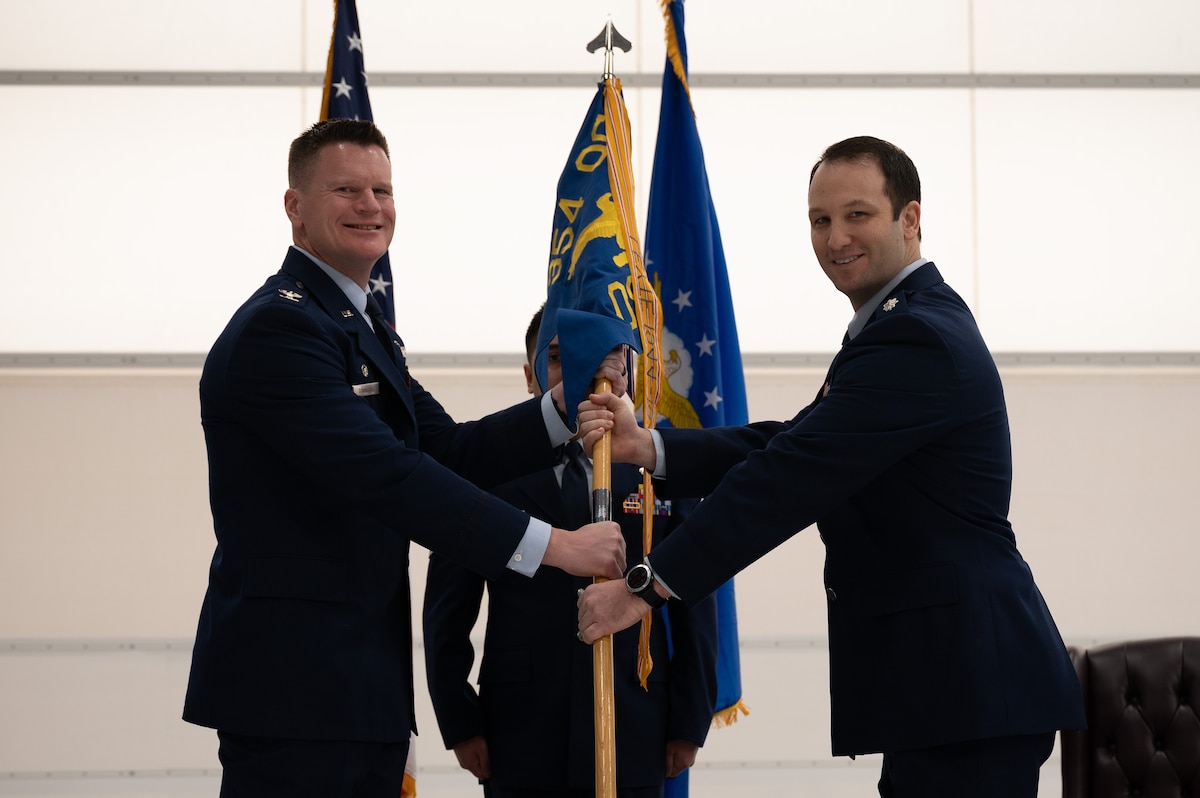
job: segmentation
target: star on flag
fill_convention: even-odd
[[[682,311],[684,307],[691,307],[691,297],[692,291],[688,291],[686,292],[680,289],[676,298],[671,303],[677,305],[679,311]]]

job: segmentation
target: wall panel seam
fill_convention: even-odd
[[[1180,73],[710,73],[691,73],[689,83],[694,88],[737,89],[1085,89],[1200,89],[1200,74]],[[324,79],[324,72],[280,71],[42,70],[0,70],[0,85],[52,86],[201,87],[321,87]],[[394,88],[555,88],[594,87],[599,77],[594,72],[371,72],[371,90]],[[620,76],[626,88],[660,88],[662,73],[631,72]]]
[[[6,370],[29,369],[125,369],[140,370],[201,369],[206,357],[205,353],[134,353],[40,352],[0,352],[0,375]],[[993,357],[999,367],[1026,366],[1069,367],[1120,367],[1133,366],[1200,367],[1200,352],[1062,352],[992,352]],[[524,363],[524,355],[512,353],[409,353],[408,358],[409,367],[435,368],[499,369],[514,370]],[[834,352],[742,352],[742,361],[745,369],[826,368],[834,356]]]

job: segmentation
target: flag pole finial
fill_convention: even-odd
[[[624,52],[628,53],[632,47],[631,42],[620,34],[613,24],[610,17],[606,22],[604,29],[587,46],[588,53],[593,53],[603,47],[605,51],[605,64],[603,78],[607,79],[614,76],[613,65],[613,47],[619,48]]]

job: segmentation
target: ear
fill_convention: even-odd
[[[528,363],[523,364],[523,369],[527,385],[527,392],[532,395],[537,395],[537,386],[536,379],[533,367]]]
[[[911,240],[917,238],[920,228],[921,209],[920,204],[914,200],[909,202],[901,212],[900,219],[905,239]]]
[[[291,221],[295,222],[299,220],[299,211],[300,195],[299,191],[293,188],[285,190],[284,201],[285,212]]]

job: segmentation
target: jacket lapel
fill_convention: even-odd
[[[907,297],[915,292],[923,290],[945,282],[933,262],[927,262],[907,277],[889,293],[873,312],[866,326],[872,323],[893,310],[898,302],[907,302]]]
[[[346,294],[306,254],[290,248],[282,269],[296,278],[298,286],[308,291],[310,296],[327,316],[345,331],[355,342],[355,350],[367,362],[359,366],[389,384],[402,401],[409,414],[415,419],[415,415],[409,374],[401,356],[399,363],[391,357],[360,313],[354,308]],[[389,336],[399,340],[394,331],[389,330]],[[400,357],[400,347],[396,347],[396,355]]]
[[[931,260],[919,268],[906,278],[891,291],[874,311],[864,327],[864,330],[881,317],[895,308],[896,298],[905,297],[914,292],[929,288],[945,281]],[[844,340],[842,347],[835,356],[829,367],[825,381],[816,398],[816,403],[827,394],[832,383],[839,358],[847,346],[853,346],[853,341]]]
[[[524,500],[513,503],[535,517],[554,520],[560,525],[565,523],[563,519],[571,517],[565,504],[559,484],[552,469],[546,468],[519,479],[513,486]]]

